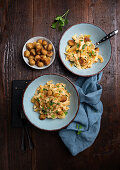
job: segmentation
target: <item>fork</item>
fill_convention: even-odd
[[[33,143],[30,136],[28,129],[26,125],[26,118],[23,112],[23,110],[20,110],[20,115],[23,127],[22,139],[21,146],[21,150],[24,151],[26,150],[25,141],[25,137],[24,139],[25,133],[26,132],[29,144],[29,147],[31,151],[34,147]]]
[[[108,34],[104,37],[98,42],[96,42],[95,46],[97,46],[101,43],[109,39],[118,33],[118,30],[116,30],[112,31],[112,32]]]

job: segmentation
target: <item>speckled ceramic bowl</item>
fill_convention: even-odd
[[[99,63],[94,63],[92,67],[87,69],[82,69],[80,70],[74,66],[72,67],[70,66],[70,62],[65,60],[66,57],[64,53],[65,53],[65,48],[67,44],[68,40],[72,39],[72,37],[74,34],[78,34],[78,35],[82,34],[86,34],[91,35],[91,39],[94,44],[103,38],[106,34],[103,30],[98,27],[94,25],[85,23],[81,23],[81,24],[74,25],[67,29],[62,36],[59,45],[59,55],[61,59],[62,62],[67,69],[73,73],[80,76],[90,76],[95,75],[102,71],[105,68],[109,61],[111,57],[111,45],[109,40],[106,41],[102,43],[98,46],[100,51],[99,54],[104,58],[104,62],[103,63],[97,62]]]
[[[52,74],[46,74],[48,75],[43,75],[37,78],[30,83],[27,87],[24,93],[23,98],[23,109],[26,116],[31,123],[35,126],[41,129],[50,131],[57,130],[61,129],[65,127],[73,121],[78,111],[80,102],[77,90],[76,89],[72,82],[63,76],[62,75]],[[45,85],[47,81],[51,81],[52,79],[54,84],[58,83],[62,83],[66,84],[66,86],[67,90],[71,93],[70,102],[70,108],[67,115],[66,115],[65,119],[50,119],[40,120],[39,117],[39,113],[33,111],[33,103],[31,103],[31,99],[33,96],[35,92],[35,91],[39,85]]]
[[[38,69],[43,69],[47,68],[54,62],[55,56],[55,48],[52,42],[48,39],[44,37],[38,36],[37,37],[33,37],[26,42],[23,48],[22,53],[23,59],[27,65],[31,67],[31,68]],[[36,65],[33,66],[29,64],[28,57],[27,59],[24,55],[24,51],[26,51],[27,50],[26,45],[28,43],[32,43],[37,41],[38,40],[40,39],[48,41],[47,42],[52,44],[53,48],[53,57],[52,55],[50,64],[45,66],[45,64],[43,67],[39,67]]]

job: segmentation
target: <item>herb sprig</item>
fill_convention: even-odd
[[[61,16],[56,16],[56,19],[55,17],[53,24],[52,22],[51,28],[56,29],[58,25],[58,30],[61,31],[62,31],[62,28],[66,25],[68,24],[68,19],[66,19],[67,15],[69,11],[69,9],[65,12],[67,13],[65,13]]]
[[[80,125],[76,124],[76,127],[78,131],[77,132],[78,135],[80,135],[82,131],[81,132],[82,126],[83,125]]]

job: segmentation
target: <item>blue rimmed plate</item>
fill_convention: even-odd
[[[86,69],[82,69],[80,70],[74,66],[72,67],[70,66],[70,62],[65,60],[66,57],[64,53],[65,53],[65,50],[68,40],[72,39],[72,37],[74,34],[78,34],[78,35],[82,34],[86,34],[91,35],[91,39],[94,44],[103,38],[106,34],[102,29],[94,25],[85,23],[81,23],[81,24],[74,25],[67,29],[62,36],[59,45],[59,55],[61,59],[62,62],[67,69],[73,73],[80,76],[90,76],[95,75],[102,71],[105,68],[109,61],[111,57],[111,45],[109,40],[106,41],[102,43],[98,46],[100,51],[99,54],[103,56],[104,61],[103,63],[97,62],[99,63],[94,63],[91,68]]]
[[[70,124],[74,119],[78,111],[80,102],[78,93],[75,87],[71,81],[65,77],[61,75],[53,74],[47,74],[39,77],[32,81],[27,87],[24,93],[23,98],[23,109],[26,116],[31,123],[35,126],[43,130],[53,131],[54,130],[58,130],[63,128]],[[64,119],[50,119],[40,120],[39,117],[39,113],[33,111],[33,103],[31,103],[31,98],[33,97],[36,90],[39,85],[45,85],[47,81],[51,81],[52,79],[54,84],[58,83],[62,83],[66,84],[66,89],[71,93],[70,102],[70,108],[68,112],[68,113]]]

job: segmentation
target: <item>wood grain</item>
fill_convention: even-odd
[[[22,129],[15,129],[11,128],[11,86],[12,80],[27,80],[32,79],[44,73],[58,73],[64,75],[74,82],[79,77],[71,73],[64,67],[59,58],[58,49],[59,40],[65,30],[70,26],[74,24],[83,22],[92,23],[102,28],[107,33],[115,29],[119,30],[120,26],[120,0],[56,0],[18,0],[14,1],[10,0],[0,0],[0,55],[1,53],[0,61],[1,65],[0,70],[0,77],[1,81],[0,86],[0,141],[0,170],[19,170],[23,169],[28,170],[49,169],[62,170],[71,169],[79,170],[77,169],[100,170],[98,169],[120,170],[120,165],[119,161],[120,155],[120,121],[119,117],[120,109],[120,92],[119,88],[120,84],[120,42],[119,44],[120,33],[111,39],[112,49],[112,57],[110,63],[104,71],[101,83],[103,87],[102,101],[104,106],[104,110],[101,123],[101,130],[94,144],[89,148],[75,157],[71,156],[69,152],[62,142],[58,135],[58,132],[45,132],[33,127],[30,130],[36,148],[31,152],[27,147],[27,152],[22,153],[20,149]],[[30,38],[37,35],[47,37],[54,43],[56,50],[56,58],[53,64],[48,68],[44,70],[33,70],[30,68],[23,62],[21,54],[22,48],[25,42]],[[71,9],[68,16],[69,24],[64,28],[63,32],[59,32],[50,28],[52,22],[55,16],[63,14],[67,9]]]

